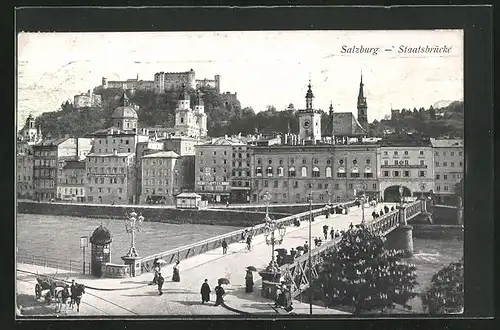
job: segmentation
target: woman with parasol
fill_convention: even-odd
[[[173,272],[172,281],[175,282],[180,282],[180,279],[179,266],[178,266],[180,262],[181,261],[177,260],[175,266],[173,268]]]
[[[253,271],[256,271],[256,268],[252,266],[248,266],[246,270],[246,274],[245,278],[246,286],[245,292],[248,293],[254,292],[253,291],[254,282],[253,279]]]
[[[224,302],[223,296],[225,295],[225,291],[222,287],[222,284],[227,283],[228,283],[228,280],[223,278],[222,278],[218,280],[218,286],[215,287],[216,298],[215,305],[216,306],[218,306]]]

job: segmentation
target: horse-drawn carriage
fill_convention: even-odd
[[[35,298],[38,300],[43,296],[46,303],[50,305],[51,301],[56,303],[56,312],[60,312],[64,303],[65,307],[69,298],[70,298],[69,306],[73,308],[74,303],[77,305],[77,310],[79,313],[79,307],[82,295],[85,292],[83,284],[72,283],[71,294],[69,290],[69,286],[66,281],[57,279],[55,277],[51,277],[47,275],[36,275],[37,283],[35,286]]]

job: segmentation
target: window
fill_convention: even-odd
[[[407,170],[403,171],[403,176],[405,177],[409,177],[410,175],[410,171],[405,171]]]
[[[317,187],[318,189],[322,189],[322,184],[320,183],[318,183]]]
[[[324,185],[324,189],[328,189],[329,184],[325,183]]]
[[[340,167],[337,171],[337,177],[341,178],[345,178],[346,177],[346,173],[344,168],[342,167]]]
[[[288,181],[284,181],[283,183],[283,187],[286,188],[288,187]]]
[[[372,189],[375,190],[377,189],[377,184],[375,183],[373,184],[372,185]]]
[[[439,167],[439,162],[435,162],[435,166],[438,167]]]
[[[351,182],[349,185],[349,189],[353,189],[353,185]]]
[[[256,170],[256,176],[262,176],[262,169],[261,167],[257,167]]]
[[[294,167],[290,167],[288,171],[288,176],[290,177],[294,177],[296,176],[296,172]]]
[[[358,167],[357,169],[356,167],[352,169],[351,172],[350,177],[355,178],[359,178],[359,174]]]
[[[268,180],[264,180],[264,187],[268,187]]]
[[[316,158],[314,158],[313,162],[314,164],[318,164],[318,159]]]
[[[313,169],[312,176],[315,177],[320,177],[320,171],[318,167],[314,167]]]
[[[419,171],[419,177],[425,177],[425,171]]]
[[[274,188],[278,188],[278,180],[274,180],[273,185]]]
[[[343,159],[340,159],[339,162],[340,165],[343,165],[344,161]]]
[[[454,152],[452,150],[451,155],[452,156],[454,156]]]
[[[406,149],[404,152],[404,155],[408,155],[408,151]]]
[[[425,161],[424,160],[420,160],[420,165],[424,166],[425,165]]]
[[[435,178],[438,180],[440,179],[440,174],[436,174]]]
[[[424,155],[424,151],[420,150],[422,151],[419,151],[419,155]]]
[[[324,175],[328,178],[332,177],[332,171],[331,167],[326,167],[325,174],[327,175]]]
[[[370,164],[371,160],[370,159],[366,159],[366,164]]]
[[[278,167],[277,171],[278,175],[278,176],[282,177],[284,175],[284,171],[283,167]]]
[[[437,185],[436,188],[437,191],[440,191],[441,190],[439,185]]]
[[[228,155],[227,154],[227,151],[224,151],[224,156]]]
[[[453,162],[451,162],[450,165],[452,167],[454,167],[455,163]]]
[[[268,162],[268,164],[272,164],[272,159],[269,159]]]
[[[384,160],[384,165],[388,165],[388,160]]]
[[[298,181],[294,181],[293,188],[298,188]]]
[[[399,161],[398,160],[394,160],[394,164],[396,167],[399,163]]]
[[[329,159],[327,159],[327,163],[328,165],[331,164],[331,160]]]
[[[460,150],[459,155],[459,156],[463,156],[461,155],[463,154]]]
[[[444,180],[447,180],[448,176],[447,174],[444,174],[443,177]]]
[[[388,155],[388,151],[384,151],[384,155],[387,156]]]
[[[301,169],[301,175],[302,177],[306,177],[307,175],[307,169],[304,165]]]
[[[261,159],[258,159],[257,161],[257,165],[258,163],[260,166],[261,162]]]
[[[447,166],[447,162],[443,162],[443,166],[447,167],[445,166]]]
[[[443,156],[446,156],[446,152],[444,150],[443,152]]]
[[[439,156],[439,152],[437,150],[435,153],[435,156]]]
[[[266,173],[268,177],[273,175],[273,169],[270,165],[269,167],[267,167]]]
[[[213,155],[216,155],[216,151],[213,151]]]
[[[448,186],[444,186],[444,191],[448,191]]]
[[[370,167],[366,167],[364,171],[364,177],[367,178],[372,178],[373,176],[373,175],[372,171]]]
[[[399,177],[399,171],[394,171],[393,173],[394,177]]]
[[[352,161],[355,166],[357,164],[357,160],[355,159]]]
[[[335,184],[334,188],[337,190],[339,189],[339,184]]]
[[[463,163],[461,162],[459,162],[459,167],[462,167]]]
[[[394,155],[398,155],[398,151],[394,151]]]

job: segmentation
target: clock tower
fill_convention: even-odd
[[[317,141],[321,140],[321,112],[313,108],[313,102],[314,96],[311,88],[311,84],[309,81],[308,90],[305,97],[306,99],[306,109],[299,110],[299,135],[301,140],[310,140],[313,144]]]

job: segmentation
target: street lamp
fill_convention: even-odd
[[[420,186],[421,192],[420,198],[423,199],[424,199],[424,193],[426,186],[424,182],[422,182]]]
[[[266,212],[265,225],[264,231],[265,236],[265,240],[267,245],[271,245],[272,249],[272,256],[271,261],[269,265],[271,267],[278,267],[276,263],[275,258],[274,249],[276,244],[281,244],[285,235],[286,231],[286,227],[282,224],[278,224],[276,220],[271,219]],[[276,237],[275,231],[278,232]]]
[[[404,189],[402,185],[400,185],[398,190],[400,195],[400,205],[402,208],[403,204],[403,195]]]
[[[135,234],[140,231],[144,218],[143,216],[139,214],[139,216],[134,210],[129,214],[127,214],[124,220],[127,233],[131,234],[131,246],[129,251],[126,256],[127,257],[136,257],[139,255],[138,254],[135,247]]]
[[[311,260],[312,240],[312,191],[312,183],[310,183],[309,186],[309,196],[308,194],[309,202],[309,234],[308,232],[309,239],[308,260],[309,270],[308,274],[309,282],[310,284],[312,280],[312,264]],[[309,288],[309,299],[310,311],[310,315],[312,315],[312,290],[313,289]]]
[[[361,204],[362,212],[362,224],[366,223],[365,222],[365,204],[366,194],[367,184],[365,183],[362,184],[363,191]]]
[[[88,246],[88,242],[89,242],[88,236],[82,236],[80,239],[80,248],[84,249],[83,250],[83,274],[85,274],[86,256],[85,250]]]

